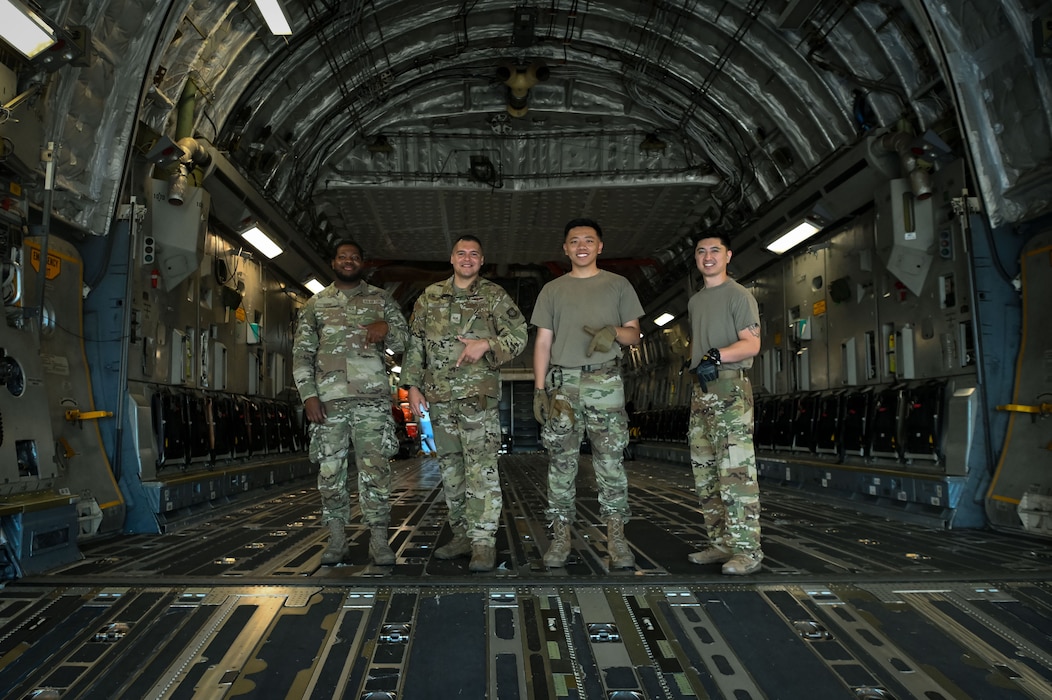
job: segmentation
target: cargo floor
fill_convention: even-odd
[[[505,504],[495,572],[471,575],[465,559],[438,561],[430,553],[450,537],[435,461],[396,461],[391,535],[398,562],[392,567],[367,566],[367,532],[358,522],[349,529],[352,564],[320,567],[326,532],[318,524],[318,497],[311,484],[298,484],[159,536],[123,536],[81,546],[85,559],[41,576],[19,580],[0,590],[0,694],[4,697],[64,697],[471,699],[794,698],[1052,698],[1052,553],[1046,543],[987,531],[948,531],[867,515],[766,486],[763,492],[764,569],[754,576],[733,579],[686,561],[687,554],[705,543],[688,469],[642,459],[629,463],[632,519],[625,528],[638,560],[634,570],[609,570],[589,458],[582,455],[572,556],[565,570],[547,570],[540,562],[549,537],[544,518],[546,459],[541,455],[508,455],[501,459]]]

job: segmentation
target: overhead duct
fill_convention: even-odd
[[[172,205],[181,206],[184,200],[189,176],[197,168],[206,169],[211,165],[212,159],[211,154],[204,144],[191,137],[197,89],[192,80],[187,80],[179,99],[178,106],[176,130],[176,144],[182,153],[174,170],[169,178],[168,201]]]
[[[212,164],[212,157],[206,146],[199,141],[191,137],[184,137],[176,143],[183,153],[179,160],[175,170],[169,178],[168,201],[171,205],[179,206],[183,203],[186,189],[190,174],[197,168],[205,170]]]
[[[508,87],[508,99],[507,112],[514,117],[524,117],[528,111],[529,90],[539,82],[547,81],[550,76],[550,70],[544,63],[533,63],[526,66],[519,66],[510,64],[501,66],[497,69],[497,78]]]
[[[925,200],[932,196],[931,165],[919,158],[924,152],[923,148],[914,146],[914,137],[904,132],[897,132],[883,135],[880,140],[882,147],[899,155],[903,177],[908,179],[911,191],[918,200]]]

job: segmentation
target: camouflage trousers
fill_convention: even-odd
[[[573,409],[572,425],[555,412],[541,429],[542,443],[549,453],[547,517],[573,520],[575,516],[576,484],[580,447],[586,430],[590,441],[601,515],[620,514],[627,520],[630,514],[627,478],[623,463],[623,453],[629,439],[623,382],[617,362],[609,362],[593,370],[553,367],[546,378],[546,388],[549,394],[565,398]]]
[[[369,525],[388,525],[390,509],[389,501],[391,476],[390,457],[397,453],[398,446],[388,398],[373,399],[338,399],[324,403],[327,414],[326,423],[310,425],[310,459],[319,465],[318,486],[322,503],[322,524],[334,519],[346,524],[350,522],[351,507],[348,486],[348,452],[353,441],[358,480],[359,502],[364,522]]]
[[[500,423],[496,399],[488,399],[493,405],[481,409],[479,399],[474,397],[430,404],[430,412],[450,524],[454,527],[464,527],[471,542],[484,542],[493,546],[502,508],[502,498],[498,468],[498,454],[501,444]]]
[[[689,441],[692,470],[710,543],[733,552],[752,552],[760,550],[760,507],[753,437],[753,402],[751,386],[747,378],[732,377],[709,382],[706,393],[696,383],[693,389],[689,426]]]

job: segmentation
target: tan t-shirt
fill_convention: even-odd
[[[554,335],[552,344],[550,364],[566,367],[577,367],[601,363],[622,357],[621,345],[614,343],[610,351],[603,353],[596,351],[590,358],[584,353],[593,337],[583,330],[586,325],[598,330],[606,325],[621,326],[642,316],[644,312],[635,290],[626,278],[601,269],[598,274],[587,278],[580,278],[564,275],[546,284],[538,296],[531,319],[531,325],[551,330]]]
[[[733,279],[727,279],[724,283],[712,288],[705,287],[693,295],[688,302],[688,313],[691,329],[691,368],[696,367],[705,353],[711,348],[724,348],[739,340],[738,332],[759,324],[758,304],[752,294],[744,287]],[[723,364],[722,369],[748,369],[752,367],[753,357],[736,362]]]

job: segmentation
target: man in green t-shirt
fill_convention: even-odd
[[[644,311],[632,286],[624,277],[598,268],[597,259],[603,249],[602,230],[597,222],[589,219],[573,219],[565,226],[563,249],[571,263],[570,272],[544,285],[538,297],[530,322],[537,327],[533,361],[535,380],[534,414],[542,428],[542,442],[549,453],[547,517],[551,518],[554,537],[543,561],[547,567],[563,567],[570,553],[570,523],[575,515],[576,478],[580,448],[585,430],[590,440],[597,483],[601,516],[606,522],[611,569],[635,566],[634,557],[622,530],[630,514],[622,453],[629,442],[624,389],[620,371],[621,346],[640,344],[639,318]]]
[[[760,570],[763,556],[760,546],[760,508],[753,438],[753,401],[751,385],[746,373],[760,349],[760,325],[757,301],[749,291],[728,276],[727,266],[732,256],[729,239],[724,233],[705,234],[695,245],[695,260],[705,285],[689,299],[688,310],[691,329],[692,369],[696,381],[693,389],[688,433],[692,468],[709,540],[709,548],[689,555],[689,561],[698,564],[722,563],[722,574],[745,575]]]

